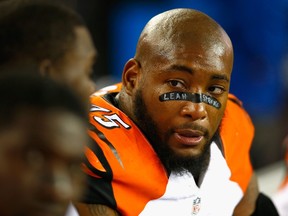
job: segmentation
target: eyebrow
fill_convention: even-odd
[[[168,70],[172,70],[172,71],[174,70],[179,71],[186,72],[190,74],[193,74],[193,69],[190,68],[183,65],[173,65],[169,68],[168,69]],[[229,82],[229,80],[228,76],[220,74],[213,74],[211,78],[211,80],[223,80]]]
[[[229,82],[229,80],[228,76],[224,75],[215,74],[213,75],[212,75],[211,79],[214,80],[223,80]]]

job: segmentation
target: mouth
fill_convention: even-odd
[[[197,130],[185,129],[179,129],[181,130],[177,130],[174,132],[174,136],[178,142],[179,142],[183,145],[190,146],[190,147],[197,146],[201,143],[204,138],[204,134],[205,135],[202,131]]]

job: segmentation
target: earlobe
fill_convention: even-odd
[[[129,60],[128,61],[125,65],[123,72],[122,79],[123,86],[125,87],[127,94],[129,94],[130,95],[135,87],[136,87],[138,79],[140,68],[139,63],[133,58]]]
[[[51,60],[47,59],[45,59],[41,61],[39,65],[39,71],[42,76],[50,76],[51,74],[52,64]]]

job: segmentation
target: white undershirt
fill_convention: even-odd
[[[169,178],[166,190],[164,195],[158,199],[149,201],[140,215],[143,216],[156,216],[160,215],[171,216],[192,216],[190,215],[205,216],[211,215],[216,216],[220,215],[223,216],[230,216],[233,214],[233,210],[243,195],[243,193],[239,185],[229,180],[231,173],[223,156],[217,145],[213,142],[211,145],[211,158],[203,181],[200,188],[196,184],[192,175],[189,172],[180,176],[172,172]]]

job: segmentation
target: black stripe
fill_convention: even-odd
[[[120,156],[117,151],[113,145],[105,136],[105,135],[92,124],[90,124],[90,128],[89,126],[90,131],[94,132],[103,142],[105,142],[112,152],[122,167],[123,167],[123,164],[121,159]]]
[[[107,179],[110,181],[112,181],[113,176],[111,167],[110,166],[104,154],[102,149],[99,146],[96,141],[91,138],[91,144],[92,145],[88,146],[98,158],[100,162],[106,171],[106,172],[101,171],[97,169],[91,164],[87,158],[88,157],[85,157],[84,162],[87,167],[94,173],[97,175]]]

